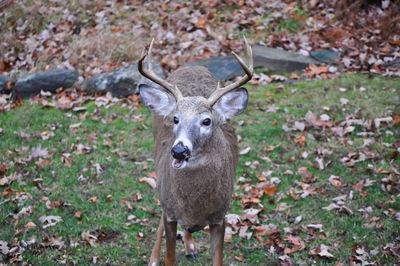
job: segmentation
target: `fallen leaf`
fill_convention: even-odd
[[[342,182],[340,178],[337,176],[331,175],[328,180],[329,180],[330,184],[332,184],[332,185],[337,187],[342,186]]]
[[[3,255],[7,255],[9,252],[8,243],[1,240],[0,241],[0,250]]]
[[[323,244],[322,243],[320,249],[321,251],[317,254],[323,257],[329,258],[333,258],[334,256],[328,251],[329,249],[329,247]]]
[[[308,228],[318,229],[320,232],[323,232],[322,227],[324,226],[321,224],[308,224],[307,227]]]
[[[264,193],[265,193],[270,196],[273,196],[278,189],[275,187],[267,187],[263,189]]]
[[[84,231],[81,233],[81,237],[84,241],[85,239],[89,245],[93,247],[94,247],[97,245],[95,244],[98,239],[97,237],[89,233],[91,232],[87,231]]]
[[[233,232],[232,228],[230,226],[226,226],[225,228],[224,241],[226,243],[230,243],[232,242]]]
[[[303,135],[299,135],[301,136],[297,136],[295,139],[295,142],[301,146],[304,146],[306,141],[306,137]]]
[[[36,227],[36,224],[30,221],[24,225],[24,228],[28,230]]]
[[[129,201],[125,198],[121,198],[121,202],[127,206],[129,208],[127,209],[133,210],[134,209]]]
[[[244,155],[248,153],[251,149],[251,147],[248,147],[246,148],[239,152],[241,153],[238,154],[243,155]]]
[[[4,177],[0,179],[0,186],[3,186],[11,184],[13,181],[17,179],[17,173],[15,172],[10,175],[5,177]]]
[[[95,196],[91,197],[87,200],[90,202],[94,204],[98,203],[97,202],[97,197]]]
[[[276,233],[280,231],[279,230],[277,226],[273,224],[269,223],[271,224],[265,224],[258,226],[254,227],[253,232],[257,235],[263,236],[267,235],[271,235]]]
[[[205,29],[206,21],[206,19],[202,17],[201,17],[197,20],[196,27],[201,29]]]
[[[243,262],[245,261],[245,260],[244,256],[241,254],[238,256],[233,257],[238,261]]]
[[[321,208],[327,210],[328,210],[328,211],[336,209],[340,209],[340,206],[334,203],[332,203],[326,207]]]
[[[57,249],[61,249],[64,245],[64,241],[62,241],[62,237],[55,237],[52,236],[44,238],[42,243],[41,244],[42,246],[47,247],[56,247]]]
[[[226,221],[227,223],[231,225],[235,225],[240,222],[240,216],[236,214],[227,214],[225,215]]]
[[[136,239],[141,240],[144,238],[144,234],[142,232],[138,232],[136,235]]]
[[[144,177],[142,177],[138,179],[140,180],[138,181],[146,183],[152,187],[154,190],[156,187],[156,181],[152,178]]]
[[[286,246],[284,249],[284,254],[292,254],[296,252],[304,249],[305,248],[305,244],[303,240],[298,236],[288,235],[285,239],[293,244],[293,246],[294,247],[290,248]]]
[[[39,220],[40,221],[44,224],[46,224],[41,227],[44,229],[48,227],[56,225],[57,223],[62,221],[61,217],[59,216],[53,216],[51,215],[49,216],[44,215],[40,217]]]
[[[32,158],[38,158],[40,157],[45,158],[49,158],[50,156],[50,155],[47,150],[47,148],[43,149],[41,148],[41,144],[38,144],[38,146],[32,149],[32,150],[31,154]]]
[[[107,204],[108,202],[109,204],[114,196],[112,194],[108,194],[110,195],[107,195],[106,200]]]

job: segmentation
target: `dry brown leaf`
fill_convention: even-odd
[[[152,187],[154,190],[156,187],[156,181],[152,178],[146,177],[142,177],[138,179],[140,180],[138,181],[146,183]]]
[[[127,209],[133,210],[134,209],[131,204],[130,201],[129,201],[125,198],[121,198],[121,202],[127,206],[129,208]]]
[[[24,228],[28,230],[36,227],[36,224],[30,221],[24,225]]]
[[[233,257],[238,261],[243,262],[245,262],[245,259],[243,255],[242,254],[238,254],[240,255],[238,256]]]
[[[57,223],[62,221],[62,218],[59,216],[55,216],[49,215],[51,216],[42,215],[39,219],[44,225],[41,227],[44,229],[48,227],[56,225]]]
[[[225,228],[224,241],[226,243],[231,243],[232,241],[233,233],[234,235],[232,228],[230,226],[226,226]]]
[[[13,181],[17,179],[17,173],[15,172],[10,175],[5,177],[4,177],[0,179],[0,186],[3,186],[11,184]]]
[[[97,243],[98,239],[95,235],[92,234],[91,235],[89,231],[84,231],[81,233],[81,237],[84,241],[85,239],[89,245],[93,247],[96,246],[96,241]]]
[[[196,27],[201,29],[205,29],[206,23],[206,19],[203,17],[201,17],[197,20]]]
[[[341,180],[338,176],[331,175],[328,180],[329,180],[330,184],[332,184],[334,186],[338,187],[342,186],[343,182]]]
[[[79,211],[75,212],[74,217],[79,218],[81,218],[82,212],[80,209]]]
[[[10,249],[8,247],[8,243],[1,240],[0,241],[0,250],[3,255],[7,255],[8,254]]]
[[[90,202],[94,204],[98,203],[97,202],[97,197],[95,196],[91,197],[87,200]]]
[[[296,252],[304,249],[305,248],[305,244],[303,240],[298,236],[289,235],[284,239],[292,243],[294,247],[290,248],[286,246],[284,249],[284,254],[292,254]]]
[[[62,241],[62,237],[56,237],[51,236],[44,238],[42,243],[41,244],[42,246],[47,247],[56,247],[57,249],[61,249],[64,245],[64,241]]]
[[[279,232],[279,230],[277,226],[273,224],[269,223],[271,224],[265,224],[258,226],[254,227],[254,228],[253,232],[257,235],[262,236],[275,234],[275,233]]]
[[[275,187],[267,187],[263,189],[264,193],[270,196],[273,196],[278,189]]]
[[[306,137],[303,135],[299,135],[301,136],[297,136],[295,139],[295,142],[301,146],[304,146],[306,141]]]

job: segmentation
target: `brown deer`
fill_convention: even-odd
[[[207,224],[210,228],[211,246],[213,261],[213,265],[222,265],[224,236],[225,230],[224,217],[230,205],[233,189],[234,177],[238,162],[238,146],[234,129],[228,120],[242,113],[247,106],[248,94],[246,89],[240,87],[252,78],[253,72],[253,57],[251,48],[245,38],[247,54],[249,62],[248,66],[237,54],[233,53],[246,73],[236,82],[220,89],[218,80],[205,68],[200,66],[183,67],[175,71],[165,80],[159,77],[153,72],[151,62],[151,52],[154,38],[149,47],[148,54],[145,49],[138,63],[138,69],[141,74],[160,85],[162,89],[156,88],[143,84],[139,86],[140,94],[143,104],[154,114],[153,127],[153,132],[155,143],[155,164],[157,176],[157,188],[162,210],[162,214],[149,264],[151,266],[160,264],[161,243],[164,230],[166,239],[166,250],[165,265],[173,265],[176,260],[175,248],[176,242],[177,222],[184,230],[184,240],[187,257],[196,258],[196,248],[192,233],[203,229]],[[143,68],[143,61],[147,55],[148,70]]]

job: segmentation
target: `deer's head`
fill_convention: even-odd
[[[204,146],[212,136],[215,129],[223,122],[242,113],[247,106],[248,94],[246,88],[239,87],[249,81],[253,74],[253,61],[252,50],[245,38],[248,58],[249,56],[249,66],[247,66],[239,56],[233,53],[236,58],[244,70],[246,74],[234,83],[222,88],[218,85],[216,89],[208,99],[200,96],[183,97],[179,88],[160,78],[153,72],[151,64],[151,51],[154,39],[151,43],[148,54],[145,50],[142,57],[139,61],[138,68],[141,74],[160,85],[162,89],[156,88],[143,84],[139,86],[140,94],[143,103],[151,112],[163,116],[173,124],[173,131],[175,138],[171,152],[173,158],[172,167],[180,169],[194,165],[204,156],[203,149]],[[143,69],[143,60],[148,55],[148,60],[149,70]],[[186,79],[190,82],[190,76]]]

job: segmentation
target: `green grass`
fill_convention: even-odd
[[[250,152],[241,156],[237,175],[248,180],[235,185],[235,196],[230,213],[243,214],[242,196],[249,196],[246,187],[259,184],[256,174],[272,170],[271,177],[278,177],[281,182],[276,186],[278,190],[273,196],[264,195],[260,197],[263,210],[259,215],[260,224],[276,224],[280,234],[245,239],[236,234],[230,243],[225,243],[224,264],[251,265],[277,264],[284,253],[283,248],[292,246],[286,238],[291,235],[300,237],[305,244],[304,249],[288,255],[294,264],[334,265],[338,261],[349,265],[358,247],[370,252],[378,247],[378,253],[369,257],[368,261],[388,265],[399,263],[398,259],[383,247],[390,243],[399,245],[398,231],[399,223],[395,218],[395,213],[400,211],[398,183],[398,167],[400,160],[398,152],[400,125],[382,124],[381,128],[368,130],[360,126],[343,138],[333,135],[331,129],[307,126],[305,132],[281,130],[283,125],[293,126],[295,121],[304,122],[304,116],[309,110],[317,116],[327,113],[336,126],[348,116],[371,120],[400,114],[400,80],[362,75],[343,75],[336,80],[299,82],[293,85],[283,85],[283,91],[275,89],[281,84],[262,86],[248,86],[250,97],[248,110],[233,121],[241,138],[240,149],[251,147]],[[148,176],[154,169],[152,158],[153,145],[150,113],[140,104],[117,104],[109,108],[98,107],[92,102],[85,103],[87,110],[83,112],[64,111],[54,108],[43,109],[40,104],[26,102],[21,106],[0,114],[0,126],[5,132],[0,137],[0,178],[18,172],[19,179],[0,188],[0,240],[7,242],[9,248],[16,247],[33,238],[37,240],[18,256],[0,256],[0,262],[7,263],[22,261],[35,265],[48,265],[57,262],[76,263],[80,265],[93,263],[94,258],[101,264],[143,265],[148,262],[161,210],[157,203],[157,195],[149,185],[139,182],[138,178]],[[194,262],[185,258],[182,240],[177,243],[178,265],[211,265],[208,235],[203,232],[195,233],[200,255]],[[351,151],[356,153],[369,151],[374,157],[350,167],[339,161]],[[354,214],[336,210],[329,211],[322,209],[332,203],[334,197],[349,194],[351,190],[354,198],[345,200],[345,204]],[[38,167],[39,158],[28,158],[34,148],[39,145],[50,153],[50,164]],[[290,194],[291,189],[301,190],[298,182],[307,182],[316,193],[296,200]],[[322,244],[329,246],[334,259],[328,259],[310,255],[311,251]],[[44,229],[39,219],[43,215],[61,216],[62,221]],[[60,249],[43,245],[45,238],[61,236],[64,246]],[[299,167],[306,167],[315,179],[311,182],[303,181],[297,171]],[[351,186],[366,178],[376,182],[363,188],[361,193]],[[84,231],[99,238],[92,247],[81,236]],[[339,176],[344,184],[339,187],[332,186],[327,179],[332,175]],[[30,205],[34,213],[16,218],[11,217]],[[323,152],[325,167],[322,171],[313,163]],[[90,146],[90,153],[79,154],[78,144]],[[393,178],[392,191],[383,191],[381,187],[388,187],[385,178]],[[135,215],[141,222],[127,226],[129,215]],[[304,146],[297,144],[294,139],[303,134],[306,139]],[[47,131],[53,132],[54,136],[44,141],[40,134]],[[57,202],[62,205],[49,210],[46,201]],[[322,231],[306,228],[310,224],[322,224]],[[66,154],[70,154],[73,163],[68,167],[64,161]],[[278,107],[277,112],[265,112],[269,104]],[[356,134],[365,131],[372,132],[372,136],[364,137]],[[363,213],[358,210],[370,206],[372,213]],[[374,140],[372,144],[361,148],[367,138]],[[284,202],[290,207],[282,211],[277,208]],[[249,226],[248,233],[256,226],[247,221],[241,221]],[[37,226],[31,229],[23,228],[30,221]],[[345,105],[340,104],[340,98],[346,98],[350,101]],[[20,130],[32,136],[28,138],[21,137]],[[294,223],[296,216],[303,216],[299,224]],[[262,208],[258,204],[253,204],[245,207]],[[125,199],[131,203],[131,209],[124,203]],[[79,218],[73,216],[79,211],[83,212]],[[304,159],[301,154],[308,151],[308,157]],[[377,172],[380,167],[389,173]],[[236,260],[242,254],[244,262]],[[369,163],[376,170],[368,170]],[[289,169],[294,175],[284,174]],[[95,196],[97,203],[90,201]],[[339,88],[347,88],[343,93]],[[268,146],[276,146],[272,151]],[[142,198],[136,200],[138,193]],[[95,169],[100,165],[101,171]]]

